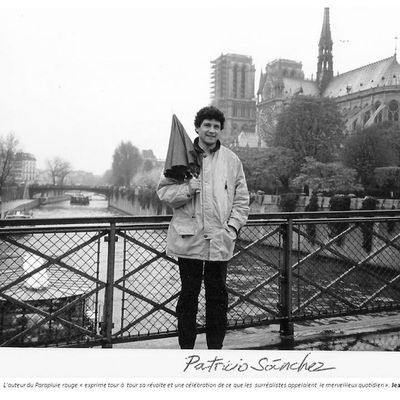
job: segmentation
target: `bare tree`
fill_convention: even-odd
[[[6,136],[0,136],[0,189],[10,176],[12,167],[12,162],[17,151],[18,141],[13,132],[11,132]]]
[[[132,178],[136,175],[143,163],[143,158],[140,152],[130,141],[126,142],[122,141],[117,147],[114,152],[113,157],[112,165],[113,183],[120,186],[128,186],[131,184]]]
[[[52,183],[55,185],[63,185],[64,181],[66,177],[72,170],[71,164],[67,161],[59,157],[56,157],[51,160],[47,160],[47,165],[49,173],[52,179]]]

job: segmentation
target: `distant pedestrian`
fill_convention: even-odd
[[[209,349],[221,349],[226,332],[228,300],[228,294],[226,285],[227,265],[233,254],[235,241],[239,231],[246,223],[249,210],[249,195],[241,161],[232,151],[221,145],[219,135],[224,126],[225,118],[222,112],[213,106],[202,108],[195,117],[195,129],[198,135],[194,142],[194,147],[200,168],[200,176],[189,179],[178,180],[164,177],[160,181],[157,193],[161,199],[173,208],[173,217],[169,226],[167,242],[167,254],[178,258],[181,283],[181,291],[177,306],[179,344],[182,349],[193,349],[196,338],[196,317],[198,309],[198,298],[204,277],[206,304],[206,340]]]

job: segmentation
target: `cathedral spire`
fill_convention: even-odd
[[[332,47],[333,43],[331,37],[330,25],[329,18],[329,8],[324,8],[324,16],[323,23],[319,45],[319,50],[317,70],[317,81],[321,94],[324,90],[333,76],[333,62]]]

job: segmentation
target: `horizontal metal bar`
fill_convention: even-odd
[[[152,216],[133,216],[101,217],[59,218],[51,219],[47,218],[35,219],[30,219],[0,220],[0,228],[18,226],[37,226],[72,225],[74,224],[79,225],[109,224],[113,223],[118,224],[156,224],[169,223],[173,215],[154,215]],[[250,223],[254,221],[268,221],[285,220],[290,219],[295,220],[307,218],[332,218],[371,217],[400,217],[400,209],[394,210],[365,210],[343,211],[329,211],[307,212],[277,213],[250,214],[248,220]]]
[[[323,224],[328,225],[334,223],[342,222],[347,223],[358,223],[360,224],[370,222],[376,223],[389,222],[400,222],[400,217],[394,217],[390,216],[386,217],[376,216],[377,217],[367,216],[363,217],[359,216],[360,217],[351,217],[345,218],[341,217],[323,218],[302,219],[298,219],[294,220],[296,225],[314,225]]]
[[[362,210],[340,211],[327,211],[305,212],[272,213],[258,214],[250,214],[248,218],[249,220],[266,219],[264,220],[279,219],[290,219],[294,220],[308,218],[325,218],[344,217],[348,218],[352,217],[385,216],[400,216],[400,209],[396,209],[394,210]]]
[[[74,225],[69,226],[43,227],[40,226],[28,227],[23,226],[19,227],[11,227],[0,229],[0,238],[4,236],[13,235],[47,234],[62,233],[79,233],[77,232],[85,233],[89,233],[98,232],[104,235],[108,233],[109,227],[108,225],[96,226],[89,226],[81,225],[83,226]]]
[[[85,224],[89,225],[98,224],[109,224],[114,223],[118,224],[153,223],[158,223],[169,222],[173,216],[163,215],[161,216],[130,216],[108,217],[101,217],[57,218],[25,219],[17,220],[19,219],[9,220],[5,219],[0,221],[0,227],[11,226],[32,226],[64,225],[71,225],[75,224],[80,225]]]

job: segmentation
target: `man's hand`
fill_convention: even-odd
[[[192,196],[195,192],[201,191],[200,190],[201,188],[201,184],[200,179],[196,178],[193,178],[189,180],[189,191]]]
[[[238,235],[238,233],[236,229],[233,226],[229,225],[228,226],[229,232],[233,234],[236,239],[237,239]]]

